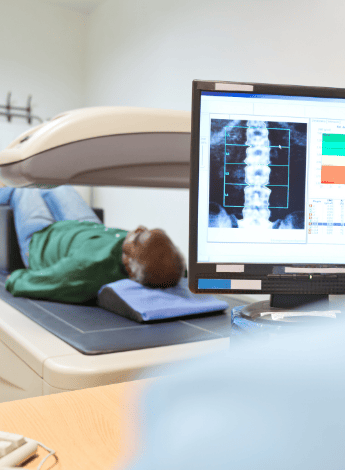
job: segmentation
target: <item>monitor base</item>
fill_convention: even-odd
[[[302,316],[308,312],[324,312],[326,315],[329,308],[329,297],[327,294],[323,295],[311,294],[313,295],[273,294],[270,301],[265,301],[257,302],[244,306],[241,312],[241,317],[253,320],[259,318],[268,319],[269,315],[286,312],[290,312],[294,314],[294,316]]]

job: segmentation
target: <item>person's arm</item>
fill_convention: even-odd
[[[89,263],[86,259],[82,260],[71,257],[63,258],[52,266],[40,270],[22,269],[14,271],[6,281],[5,288],[15,296],[28,297],[72,303],[80,303],[94,298],[102,285],[110,281],[105,277],[104,268],[104,264],[95,262]]]

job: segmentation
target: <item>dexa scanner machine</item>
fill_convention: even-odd
[[[153,109],[118,107],[96,107],[69,111],[57,116],[50,121],[33,128],[21,135],[0,153],[0,179],[9,186],[21,187],[26,186],[46,186],[66,184],[83,185],[165,187],[174,187],[189,188],[190,147],[191,117],[190,112]]]
[[[7,273],[22,267],[11,210],[8,206],[0,206],[0,402],[138,379],[149,376],[164,374],[170,364],[210,352],[228,348],[231,325],[231,308],[244,302],[228,299],[229,308],[221,313],[143,324],[128,319],[90,303],[86,305],[73,305],[14,297],[4,289]],[[189,187],[190,132],[190,112],[133,108],[103,107],[77,110],[62,114],[49,122],[31,129],[20,136],[0,154],[0,178],[8,186],[47,187],[66,184],[141,186],[146,187]],[[102,219],[102,212],[97,213]]]

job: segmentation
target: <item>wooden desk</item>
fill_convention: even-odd
[[[139,399],[145,388],[149,386],[155,379],[143,380],[117,384],[21,400],[0,404],[0,430],[24,435],[41,442],[49,448],[56,450],[57,462],[54,456],[50,456],[43,465],[42,470],[87,470],[126,469],[135,451],[139,436]],[[40,461],[49,453],[40,446],[36,457],[26,463],[25,468],[36,469]]]

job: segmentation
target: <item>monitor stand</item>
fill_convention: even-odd
[[[243,318],[254,320],[258,318],[269,319],[270,314],[284,313],[282,312],[290,313],[290,317],[302,317],[308,313],[317,311],[322,316],[321,312],[324,312],[326,317],[329,310],[329,294],[321,295],[313,294],[309,295],[279,294],[272,294],[270,301],[262,301],[247,305],[243,307],[240,313]],[[289,315],[287,315],[286,320],[288,319]]]

